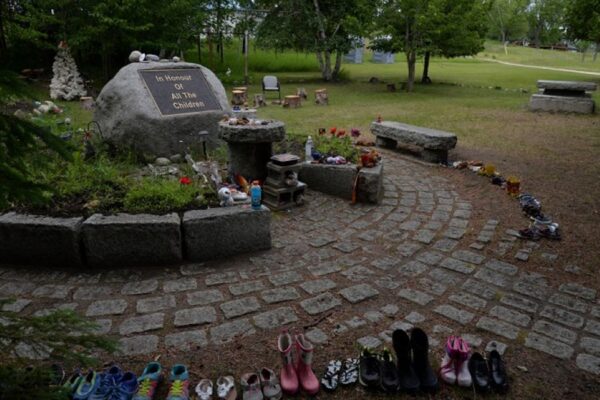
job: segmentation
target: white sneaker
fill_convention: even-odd
[[[470,387],[472,384],[472,378],[470,373],[468,367],[470,356],[469,354],[468,359],[460,361],[456,361],[458,373],[457,376],[457,382],[459,386],[466,387]]]
[[[446,383],[451,384],[456,384],[457,378],[455,371],[455,361],[446,353],[443,358],[441,363],[440,376]]]

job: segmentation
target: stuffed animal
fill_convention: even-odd
[[[218,197],[220,201],[220,206],[222,207],[226,207],[233,206],[234,204],[234,200],[231,193],[230,189],[226,187],[224,187],[218,190]]]

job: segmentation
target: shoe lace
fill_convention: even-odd
[[[152,382],[149,378],[145,378],[140,384],[139,393],[145,395],[149,395],[152,388]]]
[[[183,385],[183,381],[179,380],[175,380],[174,382],[173,380],[170,390],[170,394],[175,395],[179,395],[183,394],[183,389],[184,389]]]

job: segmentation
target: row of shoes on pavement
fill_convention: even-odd
[[[139,379],[133,372],[123,372],[118,366],[114,365],[99,373],[92,370],[84,375],[77,371],[62,384],[64,389],[71,394],[72,400],[153,400],[158,386],[163,379],[163,373],[161,364],[157,362],[149,362]],[[283,395],[275,372],[267,368],[262,368],[259,374],[253,373],[244,374],[241,378],[242,400],[279,400]],[[230,376],[221,376],[214,383],[209,379],[201,379],[194,389],[198,400],[236,400],[238,396],[234,378]],[[185,365],[177,364],[171,370],[169,376],[167,400],[190,400],[190,386],[189,373]]]
[[[343,363],[338,360],[331,360],[321,380],[321,385],[328,391],[335,391],[339,384],[343,386],[358,382],[367,389],[382,391],[389,394],[401,392],[414,395],[419,391],[429,394],[435,394],[440,387],[437,375],[433,370],[429,361],[429,341],[425,332],[419,328],[413,328],[409,336],[406,331],[398,329],[393,332],[392,337],[395,359],[391,351],[385,348],[379,353],[363,348],[358,360],[350,358]],[[504,363],[499,353],[494,349],[487,360],[478,352],[471,354],[469,343],[457,336],[450,336],[447,341],[439,375],[446,384],[457,384],[464,387],[472,387],[481,392],[487,392],[493,389],[499,393],[507,393],[508,383]]]
[[[449,336],[445,345],[445,353],[441,363],[440,376],[447,384],[455,384],[465,387],[469,387],[473,386],[477,391],[484,393],[493,390],[499,393],[506,393],[508,389],[508,381],[505,366],[501,356],[497,350],[492,350],[487,359],[479,352],[471,353],[469,344],[459,336]]]
[[[542,206],[540,201],[532,195],[525,193],[517,196],[523,212],[532,221],[527,228],[518,231],[518,238],[537,241],[542,238],[554,240],[561,240],[561,232],[558,223],[553,222],[553,218],[542,213]]]
[[[79,370],[72,374],[62,385],[65,390],[70,393],[73,400],[149,400],[153,399],[157,388],[163,377],[162,365],[157,362],[149,362],[145,368],[141,376],[137,377],[133,372],[124,372],[118,365],[111,365],[101,372],[90,370],[83,375]],[[178,364],[172,367],[169,376],[169,389],[166,400],[189,400],[189,373],[185,365]]]

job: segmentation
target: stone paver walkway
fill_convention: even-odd
[[[149,354],[164,346],[174,351],[227,343],[236,337],[253,335],[291,325],[325,321],[306,333],[314,343],[324,343],[338,335],[350,335],[368,325],[372,334],[355,338],[361,345],[376,347],[389,340],[392,330],[426,323],[431,325],[432,345],[436,345],[451,332],[462,333],[475,346],[488,349],[495,347],[502,351],[516,341],[530,349],[575,362],[579,368],[600,375],[600,309],[596,289],[569,281],[553,288],[545,275],[523,271],[524,262],[538,249],[536,243],[517,241],[514,231],[500,231],[498,221],[488,220],[478,226],[472,220],[472,205],[432,168],[422,166],[385,152],[385,198],[380,206],[350,204],[346,201],[309,191],[307,206],[273,217],[273,250],[227,260],[165,268],[132,269],[98,273],[77,273],[6,267],[0,268],[0,297],[15,297],[17,302],[4,307],[16,312],[40,315],[57,308],[75,310],[99,322],[100,332],[119,336],[121,348],[125,354]],[[544,254],[550,260],[556,255]]]

